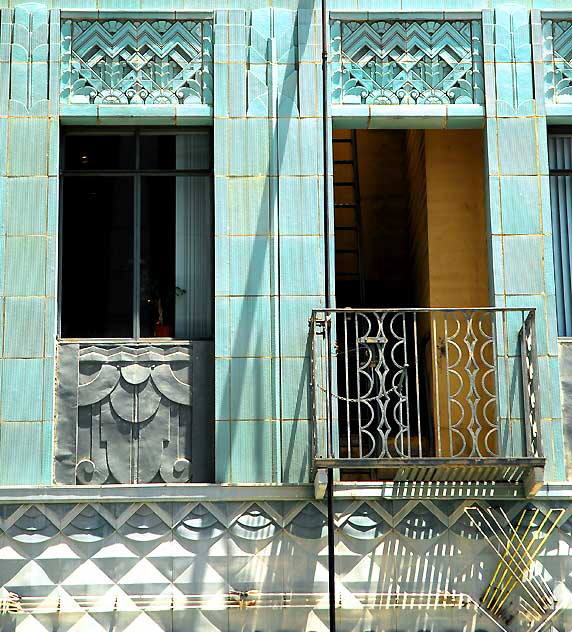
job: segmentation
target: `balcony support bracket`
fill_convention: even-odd
[[[314,494],[316,500],[320,500],[324,499],[326,493],[328,482],[327,473],[326,469],[319,468],[316,472],[314,479]]]
[[[528,470],[523,482],[524,486],[524,490],[526,497],[532,497],[536,495],[542,487],[544,483],[544,467],[533,467]]]

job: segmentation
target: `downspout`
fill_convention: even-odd
[[[323,214],[324,248],[325,308],[331,308],[330,279],[330,239],[329,164],[330,160],[328,124],[329,116],[328,50],[328,21],[327,0],[321,0],[322,67],[322,97],[323,165]],[[329,618],[329,626],[330,632],[336,632],[335,593],[335,580],[334,531],[335,531],[333,493],[333,469],[328,467],[327,476],[327,521],[328,555]],[[331,389],[332,370],[330,348],[331,341],[329,334],[331,330],[329,325],[326,321],[325,326],[328,350],[327,382]],[[333,443],[331,417],[331,405],[326,405],[329,412],[327,423],[329,457],[333,457],[332,450]]]

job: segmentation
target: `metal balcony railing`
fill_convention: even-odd
[[[524,309],[471,308],[467,309],[342,309],[314,310],[311,317],[314,468],[335,467],[347,471],[367,468],[374,479],[412,480],[489,480],[519,482],[527,469],[544,466],[539,429],[539,405],[534,310]]]

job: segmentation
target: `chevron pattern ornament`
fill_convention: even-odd
[[[338,20],[331,23],[333,66],[333,102],[345,104],[374,104],[387,105],[410,104],[484,104],[482,33],[480,21],[346,21]]]
[[[563,104],[572,103],[572,20],[556,20],[548,19],[543,21],[544,49],[545,79],[545,97],[547,102]]]
[[[289,631],[328,632],[327,513],[325,503],[312,501],[232,502],[138,502],[0,504],[0,630],[20,632],[82,631],[147,632]],[[340,630],[479,630],[483,632],[523,629],[514,624],[503,629],[474,606],[494,572],[498,561],[485,537],[475,529],[465,511],[470,501],[372,501],[337,499],[335,520],[336,588]],[[567,509],[538,556],[536,570],[550,586],[571,580],[572,506]],[[515,524],[526,503],[504,502],[506,516]],[[539,516],[551,516],[546,503],[537,505]]]
[[[60,102],[71,104],[93,103],[98,104],[212,104],[212,23],[207,20],[77,20],[69,19],[62,22],[62,66]]]

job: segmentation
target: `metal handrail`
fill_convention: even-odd
[[[321,308],[312,310],[310,321],[312,345],[313,458],[352,462],[394,461],[428,458],[482,461],[503,459],[542,458],[539,425],[538,363],[536,355],[534,308],[461,308]],[[517,381],[526,396],[517,397]],[[330,363],[334,370],[324,370]]]

